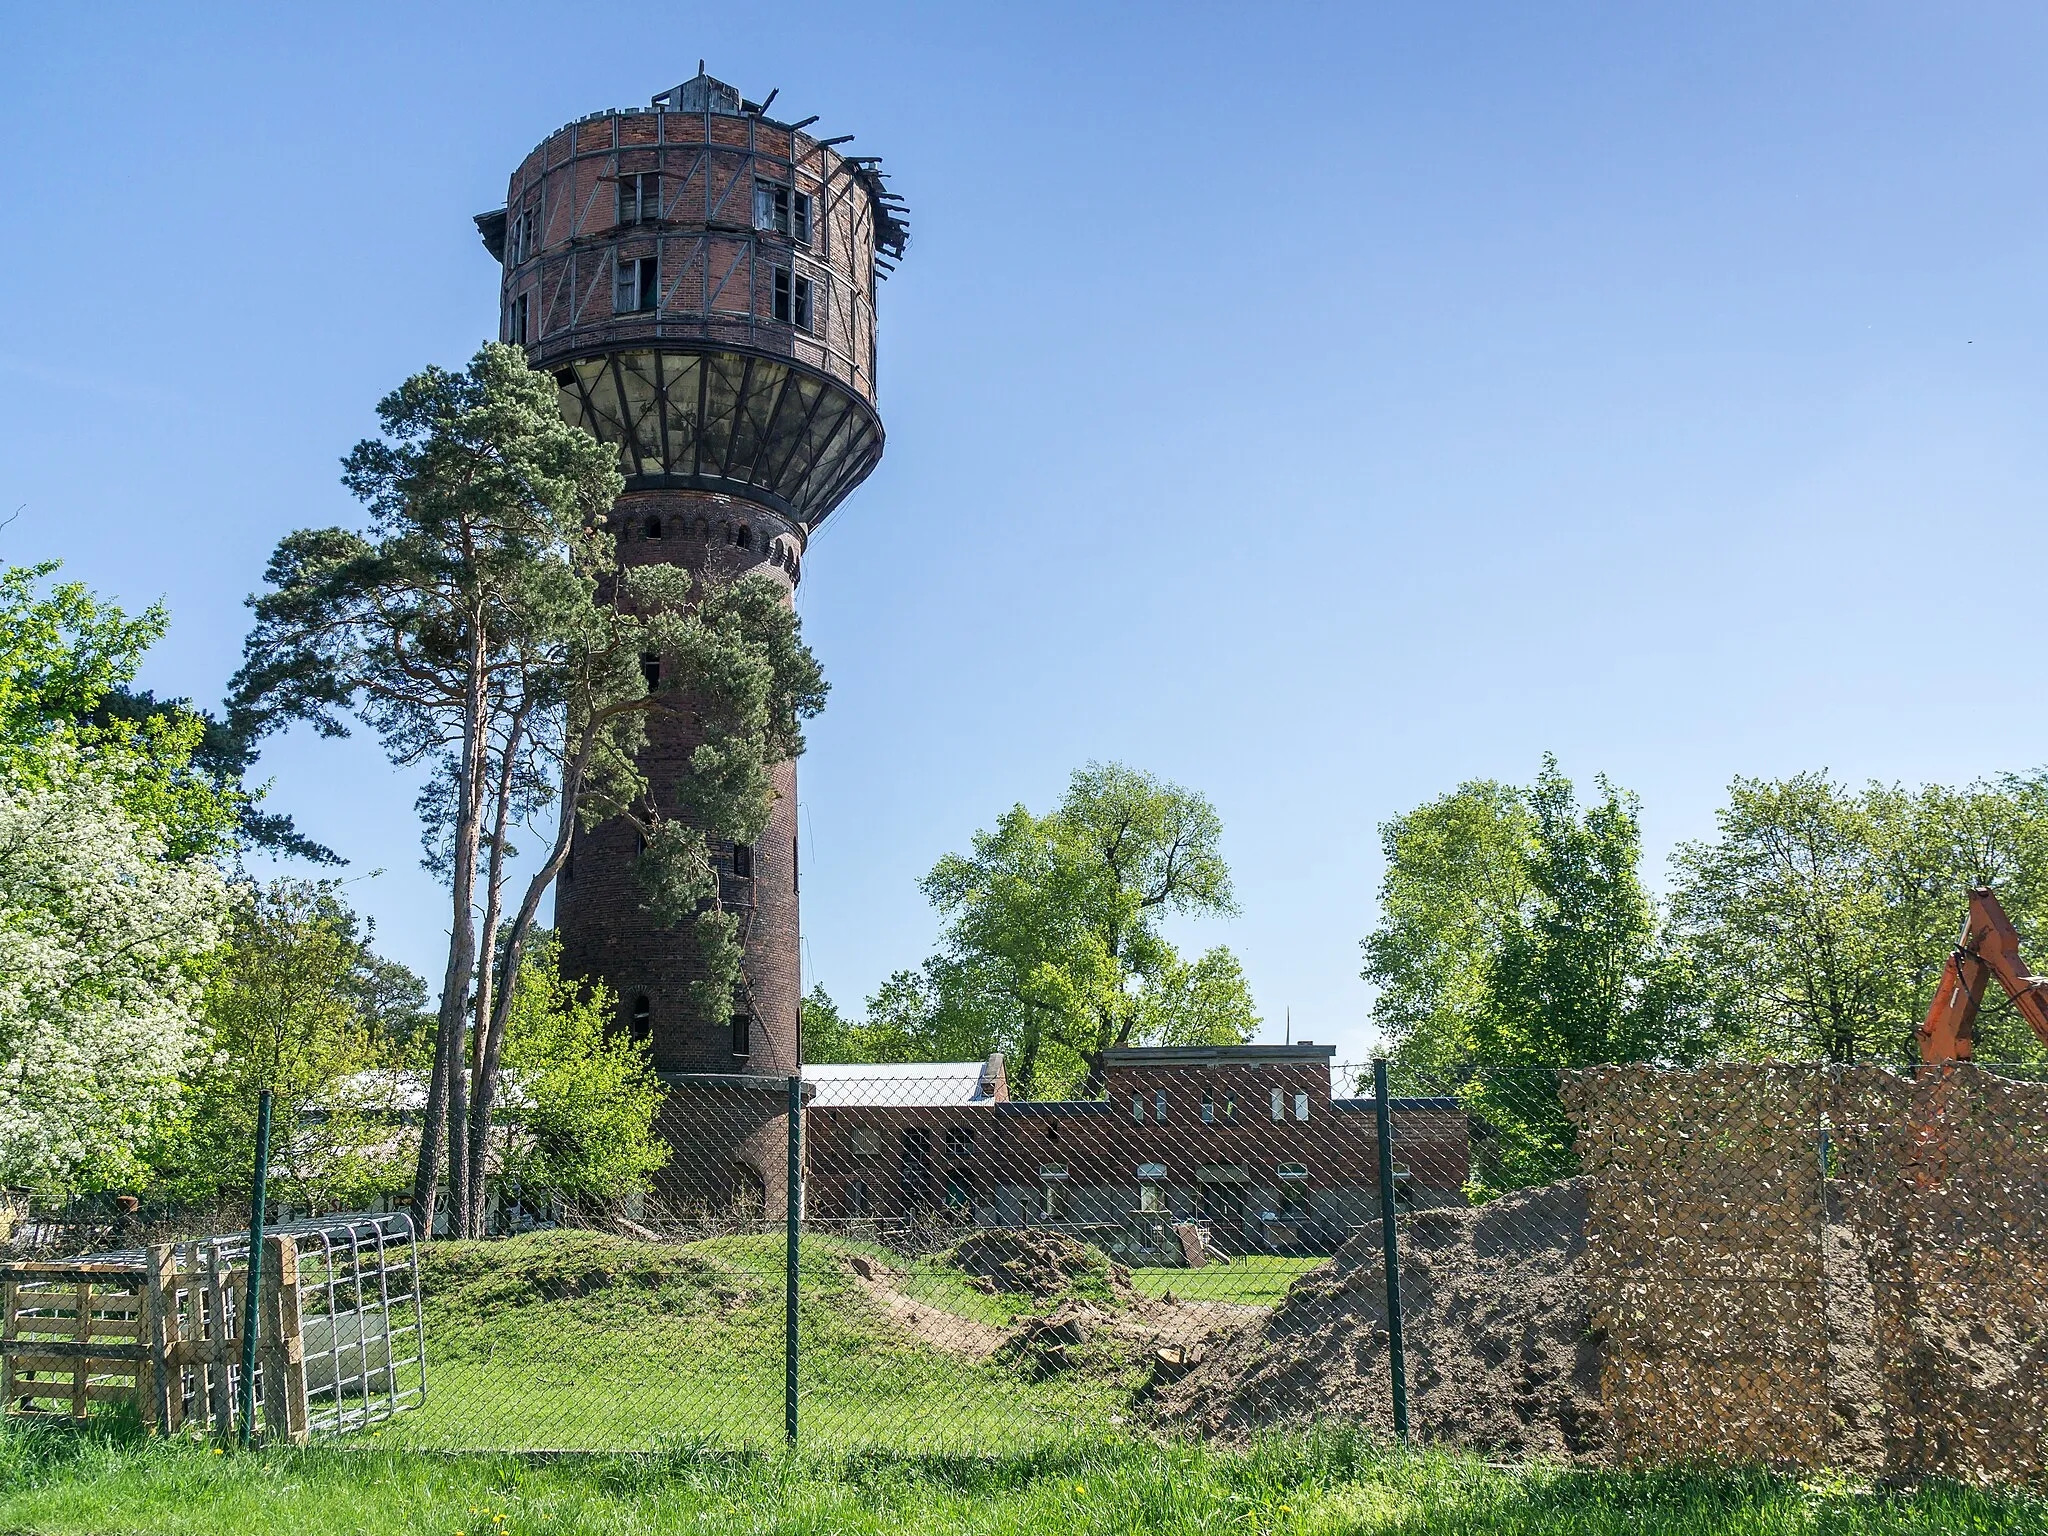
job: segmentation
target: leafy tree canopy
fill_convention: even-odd
[[[1136,1044],[1241,1043],[1257,1031],[1259,1019],[1237,960],[1221,946],[1188,961],[1159,930],[1167,915],[1227,915],[1235,911],[1217,813],[1202,795],[1122,765],[1096,763],[1075,772],[1059,807],[1040,817],[1019,804],[975,837],[971,852],[941,858],[922,884],[925,894],[949,920],[941,950],[917,970],[897,972],[868,1003],[865,1023],[852,1025],[814,1005],[821,1027],[806,1039],[810,1058],[883,1061],[978,1058],[1001,1049],[1008,1057],[1011,1086],[1021,1096],[1097,1093],[1106,1051]]]
[[[1956,789],[1931,785],[1913,790],[1873,783],[1857,791],[1816,772],[1775,781],[1736,779],[1714,839],[1683,844],[1673,855],[1673,914],[1679,935],[1736,1024],[1736,1049],[1759,1057],[1910,1060],[1917,1056],[1916,1028],[1925,1015],[1935,982],[1955,942],[1972,885],[1993,885],[2039,966],[2048,944],[2048,775],[2006,776]],[[2039,1061],[2043,1047],[1995,987],[1980,1017],[1975,1055],[1986,1061]]]

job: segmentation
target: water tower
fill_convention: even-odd
[[[627,485],[612,515],[622,564],[673,563],[713,583],[764,574],[794,595],[812,532],[877,464],[885,438],[875,404],[876,282],[902,253],[908,226],[874,159],[842,151],[851,136],[817,137],[810,118],[787,123],[709,74],[700,73],[643,107],[595,112],[554,132],[512,173],[505,206],[475,221],[502,268],[501,336],[558,379],[564,415],[618,448]],[[731,1011],[708,1017],[690,1004],[688,951],[644,912],[631,869],[637,837],[623,822],[579,833],[555,906],[567,972],[605,981],[620,997],[620,1026],[651,1042],[656,1067],[671,1090],[664,1120],[678,1150],[669,1185],[679,1195],[781,1194],[780,1116],[788,1077],[801,1066],[796,765],[777,769],[778,798],[768,828],[754,845],[716,847],[722,899],[743,925],[744,979]],[[653,721],[642,766],[656,795],[675,783],[694,745],[683,716],[663,714]]]

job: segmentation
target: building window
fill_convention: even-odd
[[[754,873],[753,847],[744,843],[735,843],[732,848],[730,865],[732,875],[736,878],[752,878]]]
[[[872,1127],[856,1127],[852,1133],[852,1146],[855,1157],[874,1157],[880,1155],[881,1148],[879,1131]]]
[[[1167,1118],[1167,1093],[1163,1090],[1157,1090],[1154,1096],[1154,1117],[1157,1122],[1164,1123]]]
[[[1306,1122],[1309,1117],[1309,1095],[1305,1092],[1297,1092],[1294,1096],[1293,1108],[1294,1112],[1294,1117],[1297,1122]]]
[[[952,1159],[962,1159],[971,1158],[975,1151],[975,1136],[972,1128],[964,1126],[950,1126],[946,1132],[946,1155]]]
[[[1043,1184],[1043,1215],[1046,1220],[1057,1220],[1065,1215],[1068,1203],[1063,1182],[1048,1181]]]
[[[1207,1124],[1213,1123],[1215,1119],[1215,1104],[1213,1094],[1205,1090],[1202,1098],[1200,1110],[1200,1118],[1202,1123]]]
[[[1271,1119],[1276,1123],[1282,1122],[1285,1118],[1284,1107],[1284,1091],[1279,1088],[1272,1088],[1270,1092],[1270,1107]]]
[[[848,1206],[849,1214],[858,1217],[869,1215],[871,1209],[869,1188],[866,1180],[854,1180],[850,1186]]]
[[[632,258],[616,258],[615,275],[615,312],[625,313],[655,310],[657,306],[659,289],[658,259],[654,257]]]
[[[529,294],[521,293],[512,300],[509,328],[509,338],[513,343],[525,346],[529,340]]]
[[[756,228],[789,235],[796,243],[808,246],[812,239],[812,199],[810,194],[758,179],[755,184],[754,222]]]
[[[1140,1185],[1140,1201],[1139,1208],[1141,1212],[1160,1212],[1163,1208],[1159,1184],[1148,1182]]]
[[[792,839],[791,888],[793,893],[800,891],[799,868],[799,839],[793,835]]]
[[[665,535],[661,518],[657,516],[649,516],[643,526],[644,538],[651,540],[660,540]]]
[[[1143,1094],[1133,1094],[1131,1102],[1134,1122],[1143,1123],[1145,1116],[1145,1107]]]
[[[1234,1122],[1237,1111],[1237,1102],[1234,1094],[1226,1095],[1223,1107],[1223,1117],[1226,1122]]]
[[[775,267],[773,271],[773,318],[806,330],[812,329],[812,282],[810,278],[794,273],[789,268]]]
[[[642,653],[640,660],[643,676],[647,690],[651,693],[658,687],[661,673],[660,656],[656,653]]]
[[[736,541],[739,547],[743,549],[751,549],[751,531],[749,525],[741,524],[737,530]]]
[[[630,1022],[630,1037],[637,1042],[645,1042],[651,1039],[651,1001],[645,994],[634,997]]]
[[[660,210],[659,173],[622,174],[618,180],[617,223],[621,225],[635,225],[657,222]]]
[[[745,1057],[751,1055],[751,1016],[744,1013],[738,1013],[731,1016],[732,1055]]]

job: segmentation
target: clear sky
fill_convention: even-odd
[[[1238,949],[1270,1027],[1362,1051],[1372,1039],[1356,944],[1373,922],[1380,822],[1473,776],[1526,780],[1544,752],[1641,793],[1653,877],[1674,841],[1708,833],[1729,777],[1826,768],[1850,780],[1955,781],[2048,763],[2041,687],[2044,445],[2046,11],[2024,5],[598,6],[7,6],[0,14],[0,511],[6,560],[54,558],[110,598],[173,610],[144,682],[211,703],[237,663],[248,594],[283,531],[355,518],[336,466],[385,390],[425,363],[459,364],[495,327],[496,270],[472,228],[526,151],[564,121],[711,72],[884,160],[914,222],[909,258],[880,296],[885,461],[813,544],[799,606],[834,689],[802,766],[806,974],[852,1005],[934,938],[916,878],[1015,800],[1045,809],[1079,763],[1114,757],[1200,789],[1220,808],[1243,915],[1176,934]],[[371,742],[288,737],[265,752],[275,804],[342,852],[387,950],[436,976],[446,924],[439,888],[418,869],[412,794]]]

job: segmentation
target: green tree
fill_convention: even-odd
[[[624,485],[613,453],[562,420],[552,379],[528,369],[516,347],[485,346],[462,374],[431,367],[406,381],[377,406],[384,436],[359,443],[344,462],[344,482],[371,513],[368,534],[335,528],[296,531],[281,540],[266,570],[267,591],[251,599],[256,618],[231,695],[230,723],[249,742],[296,719],[310,721],[323,736],[346,736],[345,713],[375,728],[394,763],[431,772],[424,805],[430,860],[448,879],[453,908],[415,1188],[415,1219],[430,1231],[445,1148],[456,1231],[466,1231],[471,1204],[467,1136],[447,1128],[467,1121],[467,1023],[477,971],[479,911],[489,927],[493,878],[503,874],[510,823],[533,802],[534,778],[524,771],[530,723],[552,705],[553,664],[566,632],[577,628],[612,557],[601,519]],[[488,968],[474,999],[479,1018],[489,1017]]]
[[[1468,784],[1382,828],[1388,859],[1380,925],[1365,942],[1365,977],[1380,989],[1374,1006],[1407,1087],[1460,1094],[1477,1114],[1484,1138],[1475,1160],[1475,1185],[1484,1191],[1556,1178],[1572,1166],[1572,1132],[1558,1096],[1556,1070],[1611,1061],[1690,1061],[1709,1049],[1725,1027],[1688,958],[1671,945],[1641,879],[1638,802],[1600,777],[1596,801],[1581,810],[1572,784],[1547,754],[1535,784],[1522,790],[1488,782]]]
[[[1001,1021],[989,1032],[1010,1057],[1013,1086],[1022,1094],[1097,1093],[1106,1051],[1140,1043],[1238,1043],[1255,1033],[1259,1019],[1234,958],[1223,948],[1186,963],[1158,928],[1167,915],[1228,915],[1236,909],[1220,845],[1221,821],[1204,796],[1119,764],[1091,764],[1075,773],[1058,808],[1042,818],[1017,805],[991,831],[976,833],[971,853],[942,858],[923,882],[926,895],[949,920],[942,953],[919,979],[935,1004],[922,1018],[945,1017],[950,1030],[971,1037],[970,1019]],[[916,1003],[916,987],[897,988],[896,1001]]]
[[[1673,855],[1673,911],[1678,933],[1736,1024],[1735,1048],[1752,1057],[1916,1058],[1915,1033],[1959,929],[1971,886],[1992,884],[2025,939],[2048,934],[2048,778],[2009,776],[1956,789],[1927,785],[1916,791],[1874,783],[1856,792],[1819,772],[1773,781],[1735,779],[1714,840],[1684,843]],[[1976,1054],[1982,1059],[2039,1060],[2043,1049],[2001,994],[1993,995],[1981,1016]]]
[[[1474,1028],[1486,995],[1494,958],[1535,894],[1527,857],[1536,822],[1521,789],[1491,781],[1473,781],[1382,826],[1381,839],[1385,862],[1379,896],[1379,924],[1364,941],[1363,978],[1374,986],[1373,1018],[1401,1068],[1427,1075],[1457,1075],[1475,1058]]]
[[[556,942],[544,934],[528,947],[514,986],[505,1043],[505,1065],[517,1102],[505,1112],[519,1133],[510,1137],[506,1175],[515,1186],[558,1193],[572,1200],[611,1205],[645,1191],[670,1154],[654,1127],[664,1091],[653,1071],[649,1047],[607,1026],[615,1018],[616,998],[600,985],[585,988],[560,976]]]
[[[172,712],[144,721],[95,719],[108,695],[126,685],[165,623],[160,607],[133,618],[76,584],[49,585],[53,564],[0,571],[0,1181],[118,1187],[138,1176],[137,1149],[176,1103],[179,1080],[203,1038],[198,1009],[206,963],[224,915],[225,887],[216,863],[231,851],[245,795],[191,770],[202,723]]]
[[[526,368],[518,348],[485,346],[462,376],[428,369],[379,405],[386,438],[357,445],[344,478],[372,510],[370,536],[329,529],[289,535],[274,557],[236,687],[233,723],[253,734],[299,718],[337,735],[348,712],[377,728],[393,761],[429,770],[420,805],[430,866],[447,874],[454,910],[435,1033],[436,1053],[414,1192],[416,1220],[431,1219],[445,1143],[453,1231],[472,1232],[485,1207],[480,1168],[505,1048],[514,981],[543,899],[567,861],[576,829],[619,817],[634,827],[645,850],[634,869],[648,910],[674,928],[699,977],[692,998],[705,1017],[727,1018],[743,980],[737,915],[720,906],[712,843],[755,841],[773,808],[773,766],[802,752],[800,721],[823,707],[824,683],[779,588],[762,578],[701,587],[673,566],[618,568],[604,516],[622,487],[616,453],[560,419],[552,378]],[[636,766],[650,714],[685,712],[698,743],[676,783],[650,785]],[[543,850],[515,906],[507,900],[515,833],[532,830]]]
[[[200,1199],[245,1189],[254,1143],[258,1096],[266,1088],[273,1092],[272,1179],[282,1206],[309,1211],[350,1207],[391,1186],[402,1155],[396,1133],[405,1059],[391,1041],[376,998],[393,984],[392,965],[372,953],[362,921],[345,906],[335,883],[284,879],[239,889],[229,938],[208,985],[205,1007],[211,1050],[189,1083],[184,1133],[160,1154],[163,1178],[185,1199]],[[424,995],[416,978],[410,996]]]

